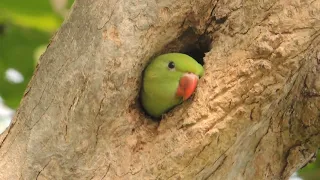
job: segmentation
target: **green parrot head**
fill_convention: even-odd
[[[141,91],[141,98],[143,107],[149,115],[155,117],[159,117],[166,112],[183,101],[189,98],[195,90],[197,85],[198,79],[203,75],[204,71],[203,67],[195,60],[191,57],[187,55],[179,53],[170,53],[161,55],[152,60],[150,64],[146,68],[143,75],[143,83]]]

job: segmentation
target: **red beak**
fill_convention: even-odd
[[[192,73],[185,73],[180,79],[179,85],[177,90],[176,95],[179,97],[183,97],[183,100],[185,100],[189,98],[195,90],[197,85],[198,79],[199,79],[198,76]]]

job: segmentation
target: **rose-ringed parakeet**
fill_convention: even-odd
[[[159,56],[152,60],[150,64],[146,68],[143,75],[143,82],[140,97],[141,95],[141,99],[142,105],[146,112],[153,117],[157,118],[161,117],[161,115],[190,97],[195,90],[199,78],[203,75],[204,71],[203,67],[195,60],[191,57],[185,54],[177,53],[167,53]]]

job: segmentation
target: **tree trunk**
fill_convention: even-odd
[[[114,0],[77,0],[73,6],[71,14],[53,38],[47,50],[40,61],[10,128],[0,136],[0,179],[166,179],[286,179],[310,160],[320,144],[320,33],[320,0],[293,1],[289,0],[266,0],[262,1],[220,0],[135,1],[131,0],[118,1]],[[160,122],[154,121],[145,115],[141,109],[138,98],[142,72],[150,59],[157,54],[174,51],[184,52],[199,57],[206,52],[204,60],[205,74],[201,79],[194,97],[166,114]]]

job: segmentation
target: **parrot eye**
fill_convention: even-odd
[[[174,62],[170,61],[168,65],[169,70],[170,69],[174,69],[175,67],[175,66]]]

